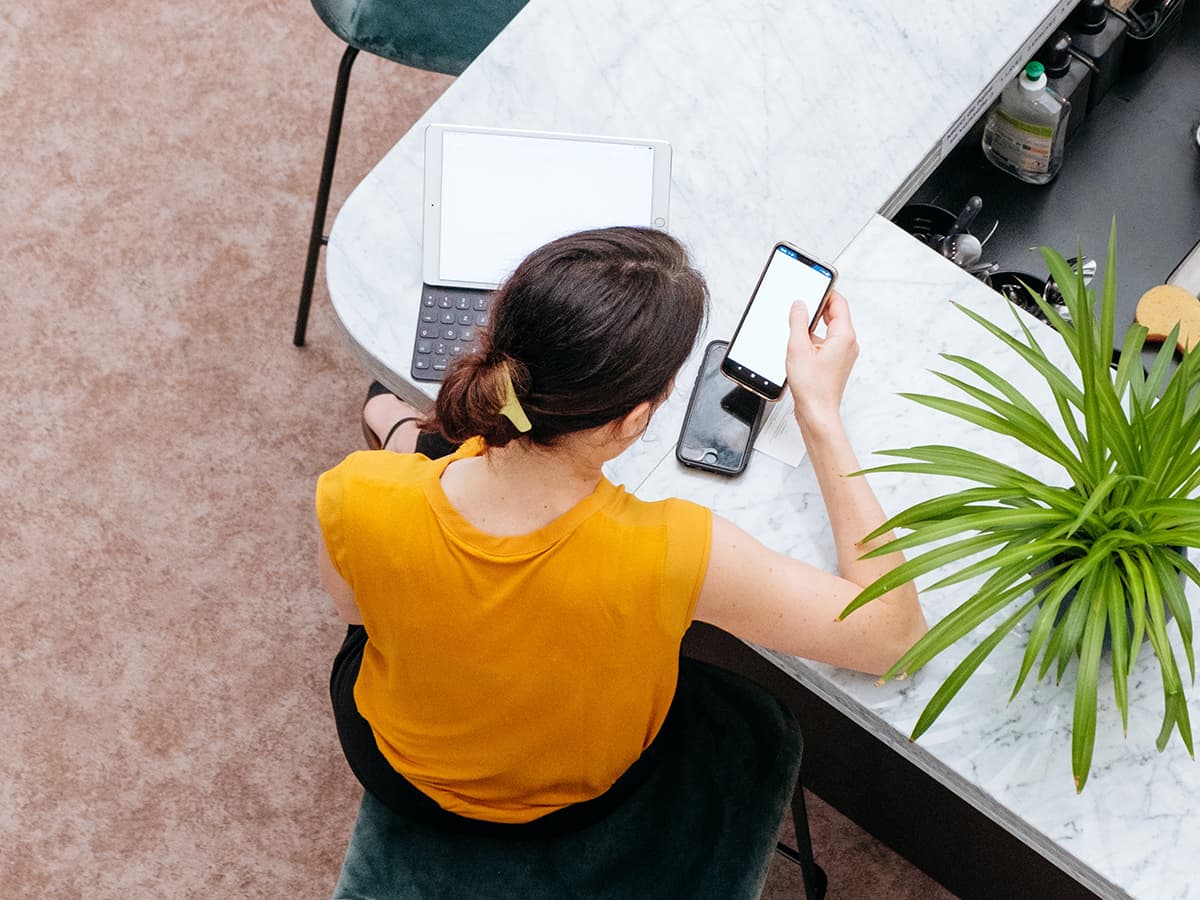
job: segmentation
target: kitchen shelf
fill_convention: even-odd
[[[912,196],[910,202],[931,203],[957,213],[972,193],[983,197],[983,210],[970,230],[982,238],[996,221],[999,227],[984,248],[984,261],[998,260],[1002,270],[1017,270],[1044,279],[1048,273],[1036,246],[1051,245],[1070,258],[1080,248],[1103,265],[1111,219],[1117,218],[1118,329],[1122,332],[1131,323],[1138,299],[1147,289],[1163,282],[1200,239],[1200,154],[1193,137],[1200,119],[1200,2],[1194,1],[1182,10],[1184,20],[1178,37],[1146,71],[1121,78],[1067,144],[1062,171],[1052,183],[1042,186],[1025,184],[993,167],[980,151],[980,120]]]

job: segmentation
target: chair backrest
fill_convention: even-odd
[[[662,754],[649,776],[613,811],[598,822],[559,836],[534,840],[454,834],[391,811],[369,794],[363,799],[334,896],[335,900],[444,900],[463,897],[541,900],[587,897],[602,900],[637,897],[641,900],[751,900],[760,896],[781,821],[796,788],[801,754],[800,732],[790,713],[766,690],[735,675],[694,660],[683,659],[675,702],[662,732]]]
[[[359,49],[405,65],[457,76],[473,61],[526,4],[527,0],[375,0],[312,0],[313,7],[326,26],[345,42]]]

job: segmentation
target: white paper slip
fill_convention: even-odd
[[[770,404],[769,412],[761,428],[754,445],[756,449],[786,464],[794,467],[800,464],[806,456],[806,446],[795,418],[793,399],[790,391],[785,390],[778,402]]]

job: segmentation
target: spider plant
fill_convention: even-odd
[[[1086,784],[1095,744],[1099,668],[1107,655],[1123,729],[1128,732],[1128,680],[1146,638],[1161,669],[1165,709],[1156,747],[1162,752],[1175,728],[1194,759],[1193,741],[1182,677],[1167,631],[1173,616],[1194,684],[1193,624],[1183,587],[1184,576],[1200,585],[1200,575],[1183,548],[1200,546],[1200,501],[1193,497],[1200,485],[1200,401],[1193,390],[1200,381],[1200,351],[1189,354],[1172,370],[1177,333],[1166,338],[1147,371],[1140,361],[1148,330],[1134,323],[1125,336],[1118,365],[1113,368],[1116,228],[1113,221],[1097,319],[1095,296],[1059,253],[1044,247],[1041,252],[1065,299],[1069,320],[1031,289],[1032,298],[1066,345],[1078,371],[1072,375],[1054,363],[1016,309],[1017,337],[961,304],[958,308],[1033,368],[1049,388],[1055,410],[1043,412],[1002,376],[973,358],[942,353],[955,372],[935,372],[959,393],[954,397],[904,393],[907,399],[1017,441],[1061,467],[1063,483],[1046,483],[1019,467],[961,447],[927,445],[882,452],[906,460],[865,471],[951,476],[971,482],[971,486],[914,505],[881,525],[867,540],[900,528],[907,532],[866,555],[870,557],[935,543],[865,589],[842,613],[842,618],[897,586],[947,566],[951,570],[926,591],[984,576],[971,596],[940,620],[881,679],[909,676],[985,622],[987,632],[938,688],[915,724],[912,740],[924,733],[989,654],[1022,622],[1031,621],[1010,703],[1035,667],[1039,681],[1053,668],[1058,683],[1077,658],[1072,734],[1072,768],[1077,792]]]

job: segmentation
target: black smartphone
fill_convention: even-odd
[[[834,267],[819,262],[794,246],[781,241],[774,246],[732,339],[720,369],[726,376],[752,392],[773,402],[782,394],[786,378],[785,362],[789,335],[789,315],[792,304],[799,299],[815,311],[809,325],[810,332],[816,327],[824,313],[836,275]]]
[[[737,475],[745,469],[766,408],[765,399],[735,384],[721,373],[721,363],[729,346],[727,341],[716,340],[708,344],[693,389],[676,449],[677,460],[686,465],[728,475]]]

